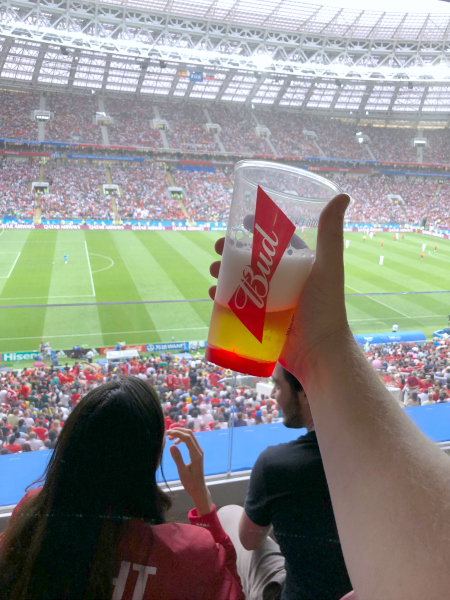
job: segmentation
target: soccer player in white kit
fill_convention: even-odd
[[[372,238],[373,240],[373,232],[371,231],[369,235],[371,240]]]
[[[346,241],[345,245],[346,249],[348,249],[350,242],[351,241],[347,240]]]
[[[426,247],[426,243],[423,243],[422,246],[422,252],[424,252]]]
[[[380,255],[379,266],[383,266],[384,256],[382,255]]]

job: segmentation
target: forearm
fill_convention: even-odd
[[[349,331],[335,334],[297,365],[295,375],[302,382],[310,402],[343,550],[350,576],[359,600],[424,600],[441,600],[450,593],[450,576],[446,556],[450,534],[450,459],[417,429],[387,391],[365,360]]]
[[[209,514],[213,509],[212,499],[209,490],[205,484],[204,488],[196,490],[195,494],[191,495],[194,502],[195,508],[199,517]]]

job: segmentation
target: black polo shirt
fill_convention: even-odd
[[[254,523],[261,526],[273,525],[275,537],[285,558],[287,575],[282,594],[283,600],[339,600],[352,589],[342,553],[316,434],[312,431],[291,442],[269,447],[259,456],[252,470],[244,511]]]

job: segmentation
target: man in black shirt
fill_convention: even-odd
[[[268,447],[258,458],[252,470],[244,510],[239,507],[225,507],[219,511],[219,519],[234,543],[238,556],[238,568],[246,595],[251,600],[261,600],[267,598],[281,598],[285,600],[339,600],[352,589],[342,554],[327,484],[308,401],[301,385],[292,375],[277,364],[273,373],[274,387],[272,395],[282,410],[284,426],[291,428],[306,428],[308,432],[292,442]],[[279,547],[268,535],[272,528]]]

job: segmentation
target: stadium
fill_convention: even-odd
[[[0,531],[5,530],[16,505],[64,444],[57,442],[67,420],[102,383],[119,386],[120,375],[135,376],[153,385],[163,411],[166,432],[187,426],[205,454],[204,471],[217,508],[255,502],[253,525],[267,525],[251,492],[261,453],[272,445],[296,441],[301,427],[308,436],[316,429],[305,419],[290,427],[277,369],[273,379],[257,377],[242,368],[236,373],[203,357],[214,305],[208,291],[214,284],[215,243],[226,235],[233,195],[239,189],[237,163],[255,161],[305,175],[351,197],[343,222],[346,318],[363,358],[394,405],[442,452],[450,449],[450,281],[450,4],[436,0],[421,6],[384,2],[362,7],[352,0],[326,0],[313,2],[233,0],[69,0],[9,0],[0,6],[0,471],[8,484],[0,493]],[[340,599],[357,590],[374,589],[358,580],[347,549],[320,572],[317,559],[331,550],[310,545],[301,550],[314,567],[305,588],[291,574],[294,554],[280,542],[276,522],[271,521],[288,568],[287,585],[280,575],[273,597]],[[185,521],[192,502],[174,457],[172,437],[162,453],[161,489],[173,488],[173,518]],[[144,585],[140,598],[264,598],[242,583],[244,596],[232,588],[205,596]],[[334,588],[320,585],[339,565],[345,572]],[[415,600],[423,585],[418,581],[402,599]],[[49,596],[36,587],[34,597],[67,597],[60,590]],[[304,536],[299,524],[288,522],[296,536]],[[90,587],[91,598],[104,597],[99,588]],[[296,231],[309,245],[311,232]],[[29,597],[14,587],[13,599]],[[335,330],[331,319],[326,334]]]

